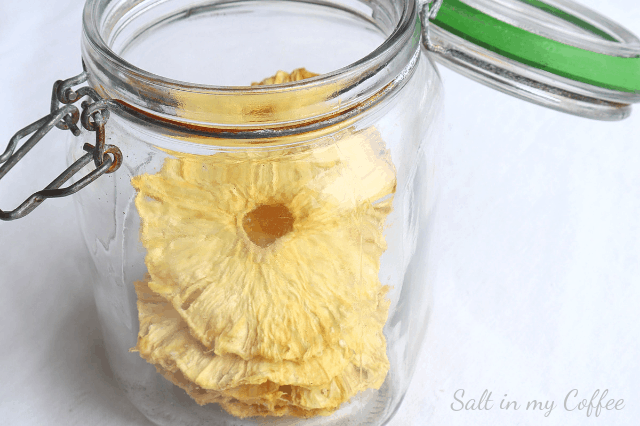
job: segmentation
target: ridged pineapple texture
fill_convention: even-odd
[[[186,391],[198,404],[217,403],[236,417],[287,415],[301,417],[328,415],[359,392],[382,385],[389,369],[383,328],[388,315],[387,288],[379,282],[380,257],[387,247],[383,234],[385,219],[391,211],[396,184],[395,169],[382,139],[374,128],[359,131],[345,130],[316,144],[275,150],[251,150],[219,153],[210,156],[180,155],[166,159],[159,173],[136,176],[131,182],[138,192],[135,203],[141,219],[141,241],[147,250],[146,263],[149,274],[146,281],[136,283],[140,328],[136,350],[166,378]],[[305,78],[312,74],[301,68],[285,78],[280,74],[263,81],[263,85]]]

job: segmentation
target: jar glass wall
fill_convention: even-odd
[[[125,158],[119,172],[104,176],[75,195],[84,237],[95,264],[93,285],[111,367],[126,393],[139,410],[157,424],[260,424],[266,415],[272,424],[384,424],[397,408],[409,384],[428,319],[431,298],[424,278],[430,205],[435,199],[430,181],[441,99],[440,78],[421,47],[416,3],[381,3],[231,2],[131,2],[95,0],[85,6],[83,57],[92,85],[101,95],[116,100],[121,107],[112,112],[106,130],[107,143],[119,146]],[[322,75],[286,84],[247,86],[282,69],[302,67]],[[341,50],[342,36],[356,41]],[[69,152],[76,153],[77,138]]]

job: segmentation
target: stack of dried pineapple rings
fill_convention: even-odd
[[[147,251],[148,280],[136,283],[140,326],[136,351],[170,381],[182,388],[199,404],[216,403],[237,417],[290,415],[300,417],[327,415],[361,391],[382,386],[389,368],[383,330],[388,314],[387,288],[379,281],[380,257],[385,250],[384,223],[391,210],[396,186],[395,168],[377,130],[371,128],[361,131],[343,131],[326,145],[269,151],[248,150],[203,156],[187,155],[166,159],[159,173],[139,175],[131,180],[138,192],[135,203],[141,218],[141,239]],[[264,82],[307,78],[310,73],[297,71],[297,75],[274,76]]]

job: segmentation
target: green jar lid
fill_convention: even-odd
[[[640,102],[640,41],[628,31],[598,14],[575,3],[565,0],[439,0],[425,5],[423,19],[425,23],[424,41],[427,48],[435,53],[438,61],[466,75],[492,87],[530,101],[555,109],[586,117],[605,120],[623,119],[630,114],[630,103]]]

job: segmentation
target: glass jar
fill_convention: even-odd
[[[433,58],[497,89],[557,109],[598,119],[622,119],[630,113],[630,103],[638,100],[640,89],[626,78],[636,70],[637,38],[581,9],[566,17],[566,1],[546,4],[474,2],[356,1],[309,2],[297,1],[89,0],[84,9],[82,49],[84,73],[54,86],[51,114],[18,132],[1,158],[0,178],[53,126],[71,130],[68,171],[42,192],[2,219],[25,215],[46,198],[75,193],[82,232],[94,262],[93,287],[112,370],[134,405],[157,425],[234,425],[269,424],[385,424],[393,415],[407,389],[426,327],[431,303],[426,261],[431,207],[437,198],[432,183],[442,93]],[[522,36],[539,47],[549,46],[576,25],[584,32],[566,37],[585,59],[600,55],[622,59],[624,73],[612,80],[563,64],[553,67],[482,30],[475,21]],[[619,41],[595,41],[598,31]],[[58,189],[76,173],[76,182],[67,189]],[[33,136],[13,154],[19,140],[34,132]],[[82,115],[72,104],[84,97]],[[495,27],[498,17],[512,27]],[[528,14],[533,7],[546,15]],[[88,153],[79,155],[79,141]]]
[[[95,265],[93,286],[112,371],[135,406],[156,424],[259,424],[263,415],[273,424],[290,424],[293,417],[307,424],[382,424],[390,418],[407,389],[426,326],[430,304],[429,288],[421,281],[429,210],[428,151],[432,149],[437,115],[441,108],[441,85],[434,67],[421,46],[421,26],[414,1],[380,3],[376,20],[365,20],[362,12],[346,2],[323,4],[284,1],[221,3],[184,1],[138,2],[100,0],[87,2],[84,16],[83,57],[90,84],[102,98],[117,100],[105,127],[107,145],[117,145],[124,157],[118,172],[103,176],[76,195],[82,230]],[[284,84],[248,86],[279,71],[303,67],[322,75]],[[77,138],[71,137],[70,164],[78,160]],[[78,138],[90,145],[96,136],[86,131]],[[256,43],[258,34],[263,49],[242,49]]]

